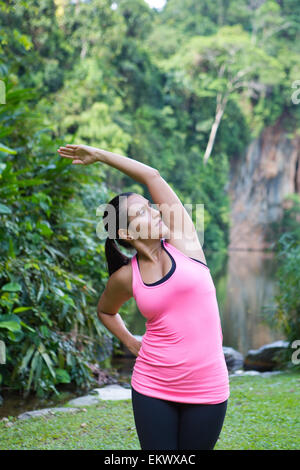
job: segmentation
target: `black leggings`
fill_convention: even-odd
[[[204,404],[182,403],[147,396],[138,392],[131,386],[132,394],[132,404],[135,424],[140,444],[142,450],[212,450],[216,443],[222,429],[227,407],[227,400],[218,404]]]

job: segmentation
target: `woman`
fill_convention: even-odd
[[[68,145],[57,150],[62,157],[72,159],[74,164],[105,163],[123,172],[138,182],[147,186],[155,205],[159,205],[159,210],[153,208],[147,199],[134,192],[122,193],[111,200],[104,214],[105,229],[110,233],[105,243],[105,249],[110,277],[98,303],[98,315],[105,326],[137,356],[131,378],[132,404],[135,423],[142,450],[209,450],[213,449],[223,426],[229,394],[228,373],[222,347],[223,340],[215,287],[192,220],[177,196],[157,170],[133,159],[84,145]],[[146,317],[146,332],[140,342],[128,331],[118,312],[121,306],[133,296],[140,311]],[[126,248],[136,250],[136,254],[130,258],[124,255],[118,248],[118,244]]]

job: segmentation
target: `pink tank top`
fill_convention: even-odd
[[[151,284],[145,284],[142,279],[138,265],[137,254],[132,257],[132,282],[133,294],[140,312],[146,319],[146,331],[142,338],[142,344],[134,365],[131,378],[131,386],[137,391],[148,396],[179,402],[211,404],[221,403],[229,397],[229,377],[222,346],[223,338],[214,283],[207,265],[184,254],[172,245],[161,238],[162,248],[167,252],[172,262],[172,268],[161,280]]]

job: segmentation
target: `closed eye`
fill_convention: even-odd
[[[143,213],[141,212],[144,211],[144,207],[146,207],[146,203],[141,210],[140,209],[139,214]],[[151,208],[151,204],[149,200],[148,203],[148,207]]]

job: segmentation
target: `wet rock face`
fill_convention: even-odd
[[[291,201],[283,201],[286,195],[300,193],[300,136],[291,138],[279,120],[276,125],[265,128],[261,135],[250,143],[244,155],[240,156],[239,161],[233,160],[231,164],[228,192],[231,203],[231,228],[229,249],[236,250],[263,250],[269,247],[271,243],[268,239],[268,228],[272,222],[280,220],[283,214],[283,209],[290,206]]]

